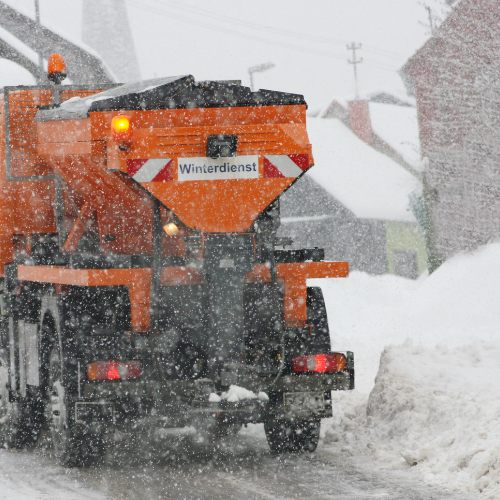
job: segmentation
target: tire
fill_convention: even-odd
[[[320,433],[320,427],[321,423],[319,419],[291,421],[273,419],[265,422],[264,427],[268,444],[272,454],[277,455],[285,453],[291,453],[314,452],[318,445]]]
[[[49,364],[49,379],[48,383],[49,389],[48,416],[47,414],[54,456],[59,463],[66,467],[77,467],[95,465],[102,461],[105,449],[104,437],[102,433],[91,432],[87,427],[75,422],[75,403],[74,398],[63,376],[61,359],[59,348],[55,347],[50,353]]]
[[[36,442],[40,433],[43,420],[43,412],[39,411],[40,401],[31,401],[26,398],[13,402],[9,400],[9,357],[6,349],[0,349],[0,442],[4,447],[9,448],[19,449],[33,446]]]
[[[311,327],[310,336],[306,344],[306,350],[305,354],[326,353],[331,351],[331,342],[326,308],[322,290],[318,287],[307,287],[307,297],[306,301],[307,305],[308,323]]]
[[[310,452],[316,451],[319,440],[321,422],[319,418],[312,418],[303,420],[268,419],[264,424],[266,436],[272,454]],[[307,321],[310,330],[300,338],[300,342],[290,346],[289,348],[293,355],[306,355],[331,352],[331,343],[326,308],[321,287],[308,287],[306,300],[307,310]]]

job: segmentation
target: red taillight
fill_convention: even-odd
[[[331,353],[327,354],[320,354],[299,356],[292,359],[292,370],[296,373],[333,373],[345,371],[347,367],[347,359],[345,355],[341,353]]]
[[[140,361],[95,361],[87,365],[87,379],[93,381],[118,380],[122,380],[138,378],[142,375],[142,367]]]
[[[105,378],[107,380],[119,380],[121,377],[119,369],[118,362],[109,362],[106,367]]]

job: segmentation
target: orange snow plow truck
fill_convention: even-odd
[[[346,277],[348,263],[323,261],[324,252],[318,248],[295,249],[276,234],[280,225],[279,196],[314,164],[306,128],[306,103],[301,95],[265,90],[254,92],[235,81],[195,81],[191,75],[102,88],[60,85],[61,74],[50,74],[55,84],[31,87],[6,87],[0,93],[0,240],[1,304],[0,434],[8,447],[29,446],[46,427],[57,459],[66,466],[86,465],[101,459],[112,432],[145,427],[197,427],[211,443],[246,424],[263,422],[272,453],[314,450],[318,444],[320,420],[331,415],[331,391],[354,388],[353,354],[332,352],[322,289],[307,286],[306,279]]]

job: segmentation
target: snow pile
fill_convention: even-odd
[[[235,385],[230,385],[229,390],[219,395],[215,393],[211,393],[209,396],[209,402],[219,402],[224,400],[230,402],[237,402],[241,401],[257,399],[261,401],[268,401],[269,399],[268,395],[262,391],[257,394],[243,387]]]
[[[352,347],[356,355],[358,392],[348,394],[334,394],[336,414],[326,437],[326,443],[335,443],[335,448],[352,455],[368,454],[386,467],[407,469],[425,480],[472,493],[481,493],[488,498],[500,498],[500,323],[500,309],[498,305],[498,284],[500,280],[500,244],[496,243],[481,249],[475,253],[454,258],[429,277],[413,282],[394,277],[371,277],[355,272],[349,280],[332,282],[325,288],[333,330],[335,347]],[[372,377],[381,352],[380,365],[374,386]],[[396,343],[401,345],[384,347]]]
[[[308,280],[309,286],[318,286],[322,288],[327,306],[330,331],[334,348],[341,351],[350,350],[354,352],[356,368],[356,389],[366,395],[372,388],[379,366],[380,355],[385,346],[403,341],[407,336],[400,326],[408,314],[407,305],[415,295],[416,289],[421,286],[421,282],[406,279],[393,275],[372,276],[361,272],[352,272],[347,279],[317,280]]]
[[[449,349],[445,347],[430,349],[406,344],[399,347],[388,348],[382,355],[380,368],[374,388],[370,395],[367,408],[368,425],[377,431],[379,443],[389,443],[389,450],[382,451],[381,455],[386,455],[390,449],[394,458],[399,454],[409,466],[415,466],[426,479],[451,485],[463,490],[482,492],[491,498],[500,499],[500,386],[498,382],[500,375],[500,345],[489,344],[473,345]],[[375,447],[377,454],[384,447]]]

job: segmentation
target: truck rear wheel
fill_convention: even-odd
[[[308,323],[311,327],[311,336],[307,345],[305,354],[326,353],[331,351],[331,342],[327,316],[327,311],[322,291],[320,287],[307,287],[307,300],[306,298],[307,307]]]
[[[100,462],[104,454],[104,436],[99,433],[92,432],[84,426],[75,421],[75,402],[62,374],[62,366],[59,348],[57,347],[51,351],[49,365],[49,391],[48,418],[54,454],[60,464],[67,467],[89,466]]]
[[[37,408],[25,398],[18,401],[10,401],[9,392],[9,382],[8,355],[6,349],[0,349],[0,443],[9,448],[21,448],[34,445],[38,437],[41,426],[41,419]]]
[[[316,450],[319,440],[321,423],[319,419],[290,421],[273,419],[265,422],[264,425],[266,436],[272,454],[311,452]]]
[[[0,354],[0,438],[3,445],[9,448],[21,448],[24,444],[27,434],[22,417],[20,403],[16,402],[9,402],[8,356],[3,348]]]

